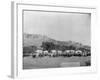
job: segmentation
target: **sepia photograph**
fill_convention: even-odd
[[[72,12],[54,11],[36,10],[23,10],[23,16],[22,14],[23,23],[22,25],[23,29],[23,34],[22,32],[23,40],[23,57],[23,69],[25,70],[30,69],[34,69],[53,68],[59,68],[78,67],[87,67],[91,66],[91,13]]]

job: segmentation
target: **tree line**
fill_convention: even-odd
[[[69,46],[65,45],[67,46],[63,45],[64,46],[57,44],[52,43],[54,42],[42,42],[42,45],[40,46],[43,50],[43,51],[47,50],[49,52],[52,50],[59,50],[63,51],[68,50],[78,50],[76,49],[83,51],[90,51],[90,48],[82,47],[76,48],[78,47],[71,45]],[[23,54],[35,52],[38,48],[35,46],[26,46],[28,47],[23,47]]]

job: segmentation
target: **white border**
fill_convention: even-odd
[[[92,8],[80,7],[73,7],[63,6],[47,5],[39,5],[33,4],[17,3],[13,2],[12,4],[13,9],[12,13],[14,17],[12,19],[12,27],[14,27],[13,30],[13,34],[15,35],[12,35],[13,39],[14,46],[13,44],[13,46],[14,48],[12,52],[12,77],[16,78],[20,77],[18,78],[29,77],[34,77],[49,76],[60,75],[64,75],[72,73],[78,73],[91,72],[95,72],[97,68],[96,67],[96,51],[95,46],[96,46],[94,42],[95,42],[96,31],[95,27],[96,29],[96,8]],[[92,31],[91,36],[92,34],[91,39],[91,49],[92,55],[90,56],[92,56],[91,60],[92,64],[91,62],[91,67],[81,67],[65,68],[61,68],[45,69],[39,69],[27,70],[23,70],[22,67],[23,63],[22,62],[22,35],[22,10],[25,10],[23,9],[28,10],[38,10],[53,11],[67,12],[71,12],[86,13],[91,13],[91,33]]]

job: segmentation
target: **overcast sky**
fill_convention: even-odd
[[[74,13],[63,13],[51,12],[47,12],[31,11],[24,11],[24,31],[25,33],[34,34],[38,34],[45,35],[56,40],[65,41],[70,41],[68,40],[79,42],[85,45],[90,45],[90,22],[91,18],[90,14],[86,14]]]

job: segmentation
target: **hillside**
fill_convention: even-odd
[[[72,41],[58,41],[48,37],[44,35],[36,34],[28,34],[24,33],[23,36],[23,46],[32,46],[33,45],[38,47],[42,45],[42,42],[53,42],[55,44],[59,45],[63,46],[61,45],[70,46],[71,45],[77,47],[81,47],[86,46],[84,47],[88,47],[90,46],[83,45],[80,43]]]

